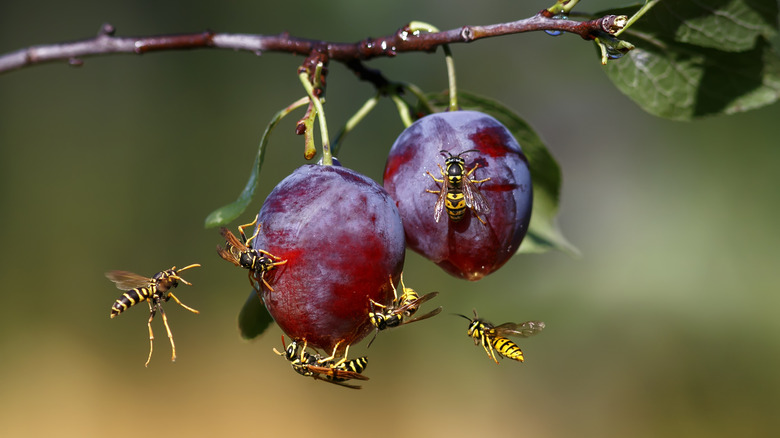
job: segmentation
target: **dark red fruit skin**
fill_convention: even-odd
[[[403,267],[405,247],[403,226],[395,203],[381,186],[372,180],[345,167],[314,165],[305,165],[297,169],[274,188],[265,201],[259,214],[260,232],[252,245],[288,261],[265,276],[274,291],[259,283],[261,296],[270,314],[288,336],[296,340],[305,340],[309,346],[321,349],[329,354],[339,341],[343,341],[338,350],[358,342],[374,329],[368,318],[369,298],[384,304],[390,304],[393,298],[390,277],[397,283]]]
[[[473,111],[455,111],[429,115],[415,122],[398,137],[389,154],[384,173],[384,187],[395,200],[402,217],[408,246],[432,261],[454,276],[474,281],[500,268],[517,250],[528,229],[532,206],[532,186],[526,158],[516,140],[502,124],[488,115]],[[466,172],[479,163],[479,168],[470,176],[473,180],[492,179],[476,186],[488,202],[491,212],[480,216],[488,223],[484,226],[470,210],[460,222],[452,222],[444,211],[438,223],[434,220],[434,206],[439,196],[425,191],[430,190],[439,191],[440,187],[425,171],[442,180],[439,165],[444,166],[445,157],[440,153],[444,149],[453,155],[472,149],[477,151],[464,153]]]

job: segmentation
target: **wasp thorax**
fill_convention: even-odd
[[[253,252],[249,251],[248,252],[244,252],[240,254],[239,262],[240,266],[247,269],[255,269],[255,262],[256,256]]]
[[[507,128],[489,115],[472,111],[452,111],[429,115],[415,122],[399,136],[390,151],[384,173],[384,187],[396,201],[403,221],[408,246],[432,261],[452,275],[469,280],[477,280],[501,267],[517,250],[528,229],[532,203],[531,179],[526,159],[520,147]]]

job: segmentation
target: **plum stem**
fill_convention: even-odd
[[[322,165],[332,165],[332,155],[329,142],[329,138],[326,120],[321,98],[315,94],[315,85],[321,81],[322,75],[322,70],[324,65],[322,61],[318,61],[313,75],[314,80],[314,84],[310,81],[308,72],[303,68],[299,74],[299,77],[313,105],[320,128],[322,147]]]
[[[459,109],[457,99],[457,95],[456,76],[453,56],[448,43],[442,45],[445,56],[445,62],[447,67],[449,90],[449,111],[455,111]],[[422,31],[429,33],[438,33],[441,31],[431,24],[419,21],[414,21],[409,23],[408,28],[412,33],[414,35],[418,35]]]
[[[457,98],[456,76],[455,72],[454,61],[452,54],[450,50],[449,45],[444,45],[443,48],[445,55],[445,61],[447,65],[448,74],[449,90],[449,111],[455,111],[459,110]]]

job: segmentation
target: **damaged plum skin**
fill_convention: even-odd
[[[369,300],[390,304],[393,298],[390,278],[397,283],[403,267],[405,247],[403,226],[395,203],[378,183],[345,167],[318,165],[305,165],[297,169],[274,188],[265,201],[259,215],[260,231],[251,247],[263,249],[288,262],[265,274],[265,278],[271,285],[273,292],[260,282],[254,282],[270,314],[291,339],[308,342],[308,346],[321,349],[329,354],[340,340],[339,350],[358,342],[374,329],[368,317],[370,309]]]
[[[516,140],[503,125],[491,116],[476,111],[454,111],[429,115],[415,122],[398,137],[389,154],[384,173],[384,187],[395,200],[402,217],[408,246],[435,263],[451,275],[473,281],[478,280],[499,268],[514,255],[527,231],[532,209],[532,186],[527,160]],[[491,179],[475,186],[487,200],[490,211],[479,216],[487,223],[482,223],[469,208],[461,222],[452,222],[444,211],[438,223],[434,219],[434,209],[441,186],[425,173],[429,172],[439,179],[443,179],[439,166],[444,166],[445,157],[440,151],[446,151],[453,155],[461,154],[465,161],[465,174],[475,166],[480,166],[469,177],[474,180]],[[425,190],[432,190],[438,193],[430,193]]]

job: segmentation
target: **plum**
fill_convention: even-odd
[[[384,173],[384,187],[395,200],[403,221],[407,245],[454,276],[474,281],[500,268],[517,250],[528,229],[532,206],[532,192],[531,179],[526,158],[517,142],[506,127],[489,115],[474,111],[454,111],[428,115],[418,120],[401,133],[390,150]],[[447,166],[447,159],[463,159],[462,178],[482,182],[471,184],[477,198],[484,197],[486,207],[482,209],[472,203],[464,209],[462,218],[450,211],[437,211],[437,202],[443,187],[449,184],[447,175],[458,176],[458,167]],[[470,183],[463,181],[461,187]]]
[[[288,262],[265,274],[264,279],[273,287],[272,291],[256,276],[253,282],[270,314],[286,334],[294,340],[307,342],[309,346],[322,349],[328,353],[340,342],[339,350],[358,342],[374,329],[369,319],[370,300],[390,304],[393,298],[391,281],[397,282],[403,267],[405,249],[404,230],[395,203],[381,186],[372,180],[346,167],[322,165],[304,165],[280,182],[267,197],[260,211],[258,221],[261,230],[252,244],[252,248],[261,248]]]

